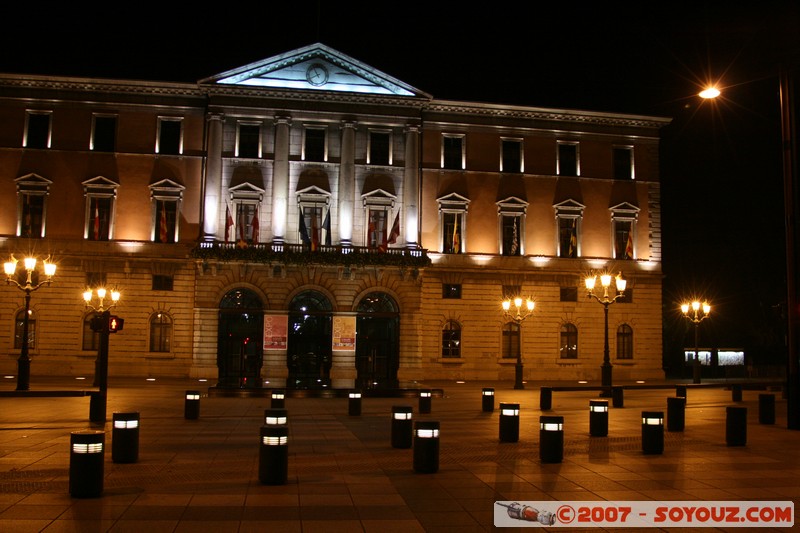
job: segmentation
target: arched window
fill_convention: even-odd
[[[520,324],[513,322],[509,322],[504,325],[503,332],[503,336],[502,357],[508,359],[517,359],[520,354]]]
[[[23,309],[18,311],[15,317],[14,348],[17,349],[22,349],[23,338],[25,310]],[[33,311],[29,311],[28,318],[28,349],[35,349],[36,331],[36,320]]]
[[[459,358],[461,355],[461,327],[457,322],[450,320],[445,325],[442,331],[442,358]]]
[[[578,331],[576,326],[570,323],[562,324],[560,335],[560,359],[577,359],[578,355]]]
[[[99,316],[95,313],[91,312],[84,317],[82,331],[82,350],[87,351],[95,351],[99,350],[100,338],[100,333],[92,328],[92,321]]]
[[[628,324],[621,324],[617,330],[617,342],[616,346],[618,359],[633,359],[633,330]]]
[[[360,313],[398,313],[398,307],[393,298],[387,294],[382,292],[372,292],[365,296],[359,303],[357,311]]]
[[[157,312],[151,316],[149,321],[150,337],[150,341],[149,352],[171,352],[172,318],[165,313],[161,312]]]

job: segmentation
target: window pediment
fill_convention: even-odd
[[[263,198],[265,190],[248,182],[246,182],[229,188],[229,192],[231,199],[252,199],[260,202]]]
[[[393,207],[396,199],[396,196],[382,189],[376,189],[362,195],[362,201],[364,206],[371,205],[383,205]]]
[[[466,211],[471,200],[457,193],[451,193],[436,199],[440,207],[440,211],[449,209],[451,210]]]
[[[85,194],[97,196],[116,196],[116,192],[119,187],[119,184],[103,176],[98,176],[82,182]]]

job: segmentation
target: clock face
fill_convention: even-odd
[[[328,70],[321,64],[313,64],[307,69],[306,74],[306,78],[308,82],[312,85],[317,86],[321,86],[327,83],[329,75]]]

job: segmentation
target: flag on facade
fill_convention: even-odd
[[[317,226],[317,221],[316,210],[313,210],[311,218],[312,225],[311,232],[311,250],[316,251],[319,246],[319,229]]]
[[[303,213],[301,208],[299,219],[299,229],[301,240],[303,244],[310,244],[311,242],[306,225],[305,226],[305,221]]]
[[[94,240],[100,240],[100,224],[99,205],[99,200],[95,198],[95,204],[94,221],[93,228]]]
[[[159,242],[163,243],[167,243],[167,225],[166,206],[166,202],[162,200],[161,205],[159,225]]]
[[[388,244],[395,244],[400,234],[399,210],[398,210],[387,241]]]
[[[454,221],[454,226],[452,238],[452,253],[460,253],[460,235],[458,227],[458,223],[459,215],[455,214],[454,217],[455,223]]]
[[[233,219],[228,205],[226,203],[226,216],[225,231],[224,238],[225,242],[229,242],[231,235],[231,229],[234,225],[234,221]]]
[[[628,237],[625,252],[625,259],[633,259],[634,254],[633,245],[633,233],[631,228],[628,232]]]
[[[510,251],[510,255],[516,255],[519,245],[518,239],[517,218],[519,217],[514,217],[513,224],[513,230],[512,241]]]
[[[325,237],[325,245],[330,246],[332,245],[331,225],[330,218],[330,209],[328,209],[325,219],[323,223],[323,228],[326,232]]]
[[[259,232],[258,207],[254,211],[253,217],[251,221],[252,231],[252,243],[258,243],[259,239]]]
[[[576,219],[573,219],[572,223],[572,227],[570,232],[569,251],[568,257],[575,257],[577,252],[577,234]]]

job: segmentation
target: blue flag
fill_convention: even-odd
[[[330,213],[330,209],[328,209],[325,219],[323,223],[323,228],[326,232],[325,239],[325,245],[330,246],[332,243],[331,230]]]
[[[299,218],[299,230],[301,239],[304,244],[310,244],[311,240],[307,229],[301,207]]]

